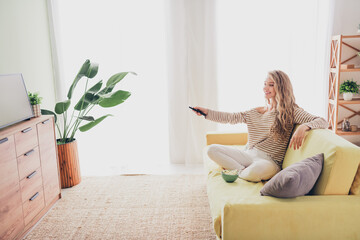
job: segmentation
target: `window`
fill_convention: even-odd
[[[108,0],[104,1],[94,0],[75,0],[69,1],[57,0],[55,4],[58,17],[57,28],[59,46],[58,50],[63,71],[62,75],[66,85],[65,90],[69,87],[83,62],[87,59],[99,63],[99,71],[94,80],[103,79],[105,83],[109,77],[117,72],[130,71],[136,72],[138,76],[127,76],[116,88],[129,91],[133,94],[126,102],[114,108],[107,109],[97,108],[92,111],[94,118],[110,112],[115,116],[108,118],[85,134],[78,131],[77,135],[82,174],[117,173],[130,167],[141,167],[168,162],[168,133],[167,94],[165,50],[165,19],[163,0],[148,1],[144,0]],[[84,78],[76,89],[77,99],[82,95],[85,87]]]
[[[329,3],[319,0],[291,1],[281,0],[267,1],[263,0],[257,1],[246,1],[229,0],[225,1],[217,1],[218,62],[219,110],[234,112],[247,110],[251,108],[264,105],[265,101],[263,97],[263,83],[269,71],[277,69],[282,70],[288,74],[292,82],[297,103],[307,111],[314,114],[325,116],[326,106],[326,76],[325,69],[328,59],[326,55],[329,40],[328,33]],[[219,125],[220,130],[239,129],[239,126]]]

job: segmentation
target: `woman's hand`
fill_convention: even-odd
[[[293,135],[291,139],[289,147],[291,148],[293,146],[295,151],[296,150],[299,149],[302,145],[304,138],[305,140],[305,135],[306,131],[310,130],[310,127],[307,126],[303,124],[299,126]]]
[[[193,108],[196,109],[197,109],[201,111],[206,115],[208,114],[208,109],[196,106],[196,107]],[[195,113],[199,116],[203,116],[201,114],[195,111],[193,112]]]

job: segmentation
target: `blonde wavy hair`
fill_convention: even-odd
[[[291,131],[293,127],[294,123],[294,113],[295,107],[299,107],[295,102],[295,97],[293,92],[293,88],[289,78],[287,74],[279,70],[275,70],[268,73],[268,78],[274,81],[274,86],[276,93],[275,97],[276,103],[276,107],[277,113],[275,121],[270,130],[270,134],[274,136],[275,140],[280,140],[278,139],[286,140],[287,133]]]

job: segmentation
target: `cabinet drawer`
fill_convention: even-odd
[[[16,150],[17,156],[21,156],[21,155],[37,146],[38,144],[37,136],[36,125],[32,125],[32,126],[27,127],[16,133],[15,134],[15,140]]]
[[[44,207],[44,197],[42,187],[41,187],[35,191],[31,197],[32,198],[27,199],[23,204],[24,220],[26,226]]]
[[[29,150],[28,152],[17,158],[19,173],[20,180],[26,177],[40,167],[40,162],[39,151],[38,147],[36,147],[34,148]]]
[[[42,187],[42,175],[41,170],[42,169],[38,168],[29,175],[22,180],[21,179],[20,185],[22,198],[22,202],[24,202],[31,198],[36,192],[36,190]]]

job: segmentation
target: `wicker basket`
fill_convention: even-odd
[[[41,114],[40,104],[36,104],[38,105],[32,105],[33,110],[34,114],[34,117],[38,117],[42,115]]]

